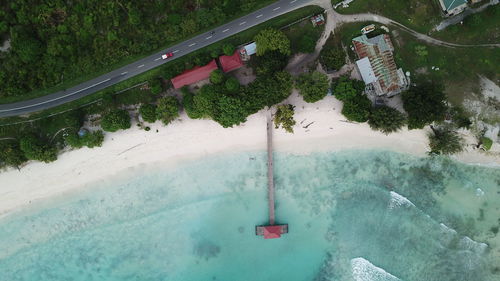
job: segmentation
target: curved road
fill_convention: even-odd
[[[0,117],[6,117],[27,114],[47,109],[69,102],[73,101],[96,92],[110,86],[154,68],[174,59],[179,58],[192,52],[228,37],[273,18],[305,6],[310,4],[315,1],[307,0],[281,0],[266,7],[228,23],[213,29],[214,33],[207,32],[197,36],[147,57],[71,88],[41,97],[30,100],[8,104],[0,105]],[[167,60],[162,60],[161,55],[167,52],[173,52],[175,56]]]

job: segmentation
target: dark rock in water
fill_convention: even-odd
[[[220,251],[220,247],[209,241],[205,240],[204,241],[200,241],[194,248],[194,252],[198,257],[203,258],[206,260],[216,257],[219,253]]]
[[[243,226],[240,226],[238,229],[239,233],[243,233],[245,229]]]

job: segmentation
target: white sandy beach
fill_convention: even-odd
[[[125,170],[145,166],[146,164],[163,165],[171,164],[184,159],[193,159],[216,153],[249,150],[266,150],[266,115],[264,110],[249,117],[247,122],[238,127],[225,129],[213,121],[205,120],[191,120],[183,113],[179,119],[165,127],[159,122],[152,125],[149,132],[138,128],[135,124],[128,130],[115,133],[107,133],[102,147],[91,149],[86,148],[62,153],[57,161],[48,164],[37,162],[31,162],[20,170],[11,169],[0,173],[0,217],[13,210],[41,200],[84,188],[90,183],[102,180]],[[340,112],[342,104],[331,96],[313,104],[307,104],[295,92],[288,102],[296,105],[296,118],[295,134],[289,134],[280,129],[274,131],[274,146],[277,151],[297,153],[307,153],[315,151],[350,149],[387,149],[422,156],[428,151],[427,131],[423,130],[406,130],[386,136],[385,134],[371,130],[367,124],[356,124],[347,122]],[[459,160],[466,162],[499,165],[500,156],[489,156],[471,149],[455,157]]]

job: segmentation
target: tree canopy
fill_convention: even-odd
[[[311,73],[306,73],[299,76],[296,81],[296,85],[299,90],[305,101],[309,103],[313,103],[318,101],[324,98],[327,94],[329,86],[329,82],[328,78],[325,74],[315,71]]]
[[[372,129],[381,131],[386,134],[392,133],[397,131],[403,127],[406,121],[405,117],[402,113],[395,109],[387,106],[379,106],[372,109],[368,121],[368,123]]]
[[[432,133],[429,133],[429,144],[432,153],[441,154],[454,154],[462,151],[463,149],[464,143],[463,139],[458,133],[447,128],[439,128],[431,127],[433,131]]]
[[[145,122],[152,123],[156,122],[158,119],[156,112],[156,106],[152,104],[143,104],[139,109],[139,113],[140,113],[142,118]]]
[[[443,91],[443,86],[431,81],[419,81],[416,86],[411,86],[410,89],[402,94],[405,110],[408,114],[408,129],[420,129],[429,124],[436,121],[443,121],[447,110],[446,101],[446,97]]]
[[[343,102],[342,114],[350,121],[363,122],[367,121],[371,111],[372,107],[371,102],[365,94],[363,94],[364,84],[362,81],[355,80],[351,80],[346,77],[341,77],[331,85],[334,90],[335,97]]]
[[[104,115],[101,121],[101,126],[104,131],[113,132],[115,132],[121,129],[127,129],[131,127],[130,117],[128,112],[125,110],[121,110],[117,109],[109,112]]]
[[[157,118],[163,122],[166,125],[175,120],[175,118],[179,117],[179,103],[176,97],[172,96],[166,96],[168,97],[163,97],[158,100],[158,104],[156,110]]]
[[[2,140],[4,141],[0,141],[0,164],[6,165],[8,166],[17,167],[23,163],[27,160],[22,150],[21,150],[17,141],[8,141]]]
[[[257,56],[263,56],[266,52],[271,51],[278,51],[285,55],[290,55],[291,53],[290,45],[290,41],[286,35],[282,32],[278,30],[272,28],[268,28],[263,30],[256,35],[254,39],[257,45]]]
[[[321,51],[319,59],[320,62],[326,70],[339,70],[342,66],[346,64],[346,55],[343,49],[339,48],[325,48]]]
[[[224,82],[226,78],[225,77],[224,73],[219,69],[215,70],[210,73],[210,82],[214,84],[220,84]]]
[[[274,118],[275,129],[276,128],[277,129],[281,126],[285,131],[289,133],[293,133],[293,126],[295,126],[296,122],[293,117],[294,115],[294,106],[290,104],[287,104],[283,105],[278,105],[277,108]]]
[[[32,160],[36,160],[48,163],[57,160],[57,149],[51,146],[45,142],[33,135],[28,135],[20,138],[20,148],[26,158]]]

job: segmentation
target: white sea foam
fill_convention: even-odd
[[[355,258],[351,260],[351,266],[353,279],[356,281],[397,281],[402,279],[400,279],[385,271],[385,270],[374,265],[366,259],[359,257],[360,258]]]
[[[389,209],[392,209],[404,206],[413,207],[415,207],[415,205],[409,200],[405,197],[395,192],[391,191],[390,194],[391,198],[389,204]]]
[[[459,243],[459,247],[477,254],[483,254],[484,252],[487,248],[488,247],[487,244],[479,242],[477,242],[466,236],[462,238]]]

